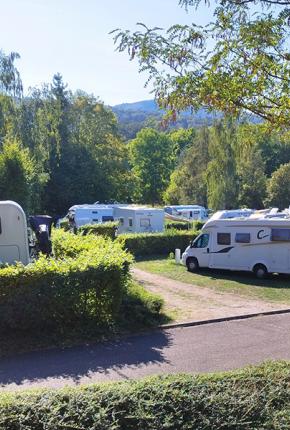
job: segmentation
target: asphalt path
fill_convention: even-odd
[[[251,364],[257,364],[268,359],[283,359],[290,360],[290,313],[271,316],[263,316],[247,319],[189,327],[160,330],[132,336],[114,341],[88,346],[82,346],[60,350],[53,350],[23,354],[13,358],[0,359],[0,384],[1,390],[15,390],[40,387],[59,387],[98,382],[137,378],[155,374],[187,372],[194,373],[228,370]]]

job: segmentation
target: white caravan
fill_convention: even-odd
[[[114,217],[113,215],[114,209],[107,205],[95,204],[97,205],[78,205],[72,206],[69,210],[67,217],[72,225],[74,227],[78,228],[83,225],[87,224],[102,223],[109,221],[113,221]]]
[[[264,218],[266,217],[255,218],[220,219],[210,219],[203,227],[202,232],[187,248],[182,256],[182,263],[187,266],[189,271],[196,271],[199,267],[203,268],[213,268],[242,271],[253,271],[258,278],[264,278],[267,273],[281,273],[290,274],[290,219],[276,218]]]
[[[137,233],[154,232],[162,232],[164,229],[164,211],[165,210],[161,209],[142,207],[126,206],[128,207],[114,207],[114,218],[119,220],[118,233],[122,233],[133,232]]]
[[[22,208],[16,203],[12,201],[1,201],[0,204],[0,264],[3,263],[13,264],[16,262],[21,262],[24,264],[29,264],[29,249],[27,227],[26,217]]]
[[[166,217],[173,220],[190,221],[198,220],[199,221],[204,221],[208,219],[208,213],[206,209],[202,206],[196,205],[175,205],[171,206],[165,206],[164,208]]]

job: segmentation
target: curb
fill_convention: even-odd
[[[260,316],[268,316],[275,315],[286,314],[290,313],[290,308],[286,309],[276,310],[270,311],[260,312],[248,314],[233,316],[211,319],[195,321],[183,322],[178,323],[166,324],[158,326],[158,329],[163,329],[161,330],[168,329],[177,328],[190,327],[204,325],[219,323],[238,320],[248,319]]]

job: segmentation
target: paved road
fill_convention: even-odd
[[[250,319],[219,323],[192,327],[162,330],[136,336],[132,336],[118,341],[90,346],[77,347],[69,349],[25,354],[11,359],[0,359],[0,385],[2,390],[11,389],[21,389],[29,387],[57,387],[102,381],[136,378],[154,374],[185,372],[205,372],[234,369],[245,365],[259,363],[267,359],[290,359],[290,313],[276,316],[262,316]]]

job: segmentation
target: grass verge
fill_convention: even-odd
[[[135,267],[156,274],[170,278],[179,281],[203,287],[207,287],[216,291],[232,293],[251,298],[258,298],[269,302],[273,302],[290,305],[290,276],[274,275],[267,279],[261,280],[255,279],[251,273],[241,272],[234,272],[218,270],[201,270],[197,273],[189,273],[184,266],[175,264],[174,260],[157,256],[150,259],[135,262]]]
[[[0,429],[11,430],[35,429],[40,430],[82,429],[91,430],[194,430],[252,430],[257,429],[285,430],[290,428],[290,362],[272,362],[256,367],[250,367],[232,372],[198,376],[182,375],[152,377],[144,380],[105,384],[58,390],[47,390],[0,394]]]

